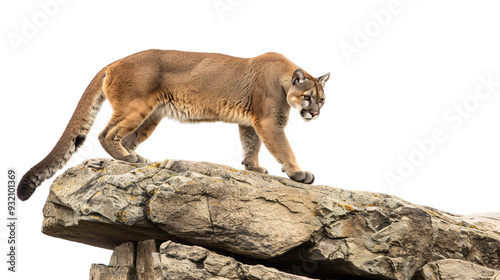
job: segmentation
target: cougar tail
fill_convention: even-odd
[[[89,131],[101,106],[105,99],[105,97],[102,89],[103,85],[103,80],[106,75],[104,68],[96,75],[87,88],[79,102],[75,111],[62,135],[50,153],[41,161],[27,172],[22,178],[17,189],[17,194],[20,200],[24,201],[29,199],[39,185],[46,179],[51,177],[68,162],[71,157],[84,142]]]

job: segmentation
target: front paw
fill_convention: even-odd
[[[289,175],[290,179],[294,180],[295,181],[307,184],[311,184],[313,183],[315,178],[313,174],[311,172],[305,171],[298,171]]]

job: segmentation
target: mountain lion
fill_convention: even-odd
[[[330,73],[318,78],[312,77],[279,53],[268,53],[251,58],[241,58],[212,53],[198,53],[163,50],[148,50],[131,55],[108,65],[97,74],[85,91],[74,113],[60,139],[48,155],[24,175],[18,186],[18,197],[22,200],[27,200],[41,183],[62,168],[85,139],[104,100],[108,98],[113,110],[112,118],[99,136],[100,143],[113,158],[133,163],[148,161],[135,152],[136,147],[149,137],[164,116],[183,122],[207,122],[220,121],[238,124],[244,155],[242,163],[246,170],[267,173],[266,169],[258,165],[258,155],[262,141],[290,178],[296,181],[311,184],[314,180],[313,174],[300,169],[284,132],[289,117],[290,107],[296,108],[304,120],[309,121],[317,118],[325,101],[324,88]]]

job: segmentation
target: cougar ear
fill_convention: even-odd
[[[324,87],[325,87],[326,82],[329,80],[330,75],[329,71],[328,73],[318,78],[319,81],[323,88]]]
[[[304,73],[302,69],[301,68],[297,68],[294,72],[292,76],[292,84],[295,85],[297,81],[300,84],[304,82],[306,78]]]

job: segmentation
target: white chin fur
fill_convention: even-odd
[[[303,114],[305,115],[301,115],[302,119],[307,122],[308,122],[314,119],[311,114]]]
[[[309,121],[317,119],[320,116],[318,115],[314,116],[314,117],[310,114],[303,114],[305,115],[301,115],[302,119],[307,122],[309,122]]]

